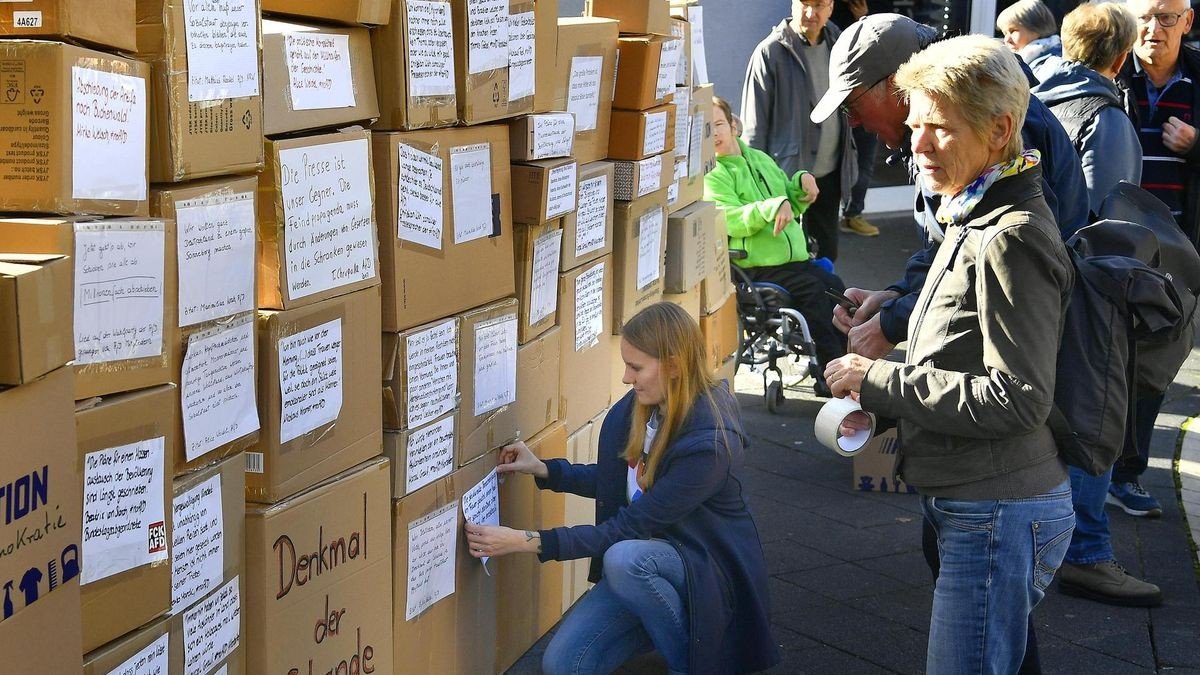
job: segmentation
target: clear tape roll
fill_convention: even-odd
[[[815,435],[822,445],[845,457],[852,457],[865,447],[874,434],[876,425],[875,414],[866,413],[870,420],[870,428],[851,435],[841,435],[839,430],[844,420],[852,413],[862,411],[861,405],[850,397],[831,399],[824,404],[818,413],[815,422]]]

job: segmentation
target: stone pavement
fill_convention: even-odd
[[[754,438],[748,454],[747,480],[769,567],[774,636],[782,648],[783,660],[773,673],[922,673],[933,584],[920,547],[921,515],[917,496],[854,491],[850,462],[816,443],[811,425],[821,402],[805,382],[787,392],[788,399],[778,416],[766,413],[757,374],[741,373],[737,385],[745,426]],[[1195,351],[1168,395],[1152,444],[1152,462],[1142,484],[1163,503],[1162,519],[1138,520],[1110,507],[1113,542],[1119,561],[1134,574],[1162,586],[1166,603],[1155,609],[1116,608],[1063,595],[1053,586],[1035,613],[1043,667],[1046,673],[1200,673],[1200,588],[1187,518],[1180,504],[1190,503],[1192,528],[1200,528],[1200,420],[1184,442],[1180,428],[1188,418],[1200,414],[1200,352]],[[881,288],[898,277],[916,239],[909,218],[873,219],[884,232],[878,239],[861,239],[844,234],[838,272],[850,286]],[[537,673],[547,638],[542,639],[509,673]],[[626,665],[625,673],[663,672],[662,660],[648,656]],[[1192,455],[1185,467],[1183,500],[1174,469],[1181,445]]]

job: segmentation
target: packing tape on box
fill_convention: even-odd
[[[819,411],[815,421],[815,434],[819,442],[826,447],[845,457],[852,457],[865,447],[874,434],[876,425],[875,414],[866,413],[870,421],[870,427],[851,435],[841,435],[839,430],[844,421],[854,412],[863,412],[859,402],[847,397],[842,399],[834,398],[826,402]]]

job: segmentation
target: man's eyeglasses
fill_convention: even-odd
[[[855,96],[852,100],[848,100],[842,103],[839,107],[841,111],[845,116],[850,117],[853,115],[855,105],[874,88],[887,79],[887,77],[879,80],[862,91],[859,95]]]
[[[1179,20],[1191,10],[1190,9],[1177,13],[1158,13],[1140,16],[1136,18],[1140,24],[1147,25],[1153,20],[1160,26],[1166,28],[1172,27],[1178,24]]]

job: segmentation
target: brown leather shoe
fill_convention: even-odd
[[[1135,607],[1155,607],[1162,603],[1162,592],[1156,585],[1138,579],[1128,574],[1124,568],[1114,560],[1097,563],[1077,565],[1065,562],[1061,566],[1058,572],[1059,589],[1064,594],[1084,598],[1111,605]]]

